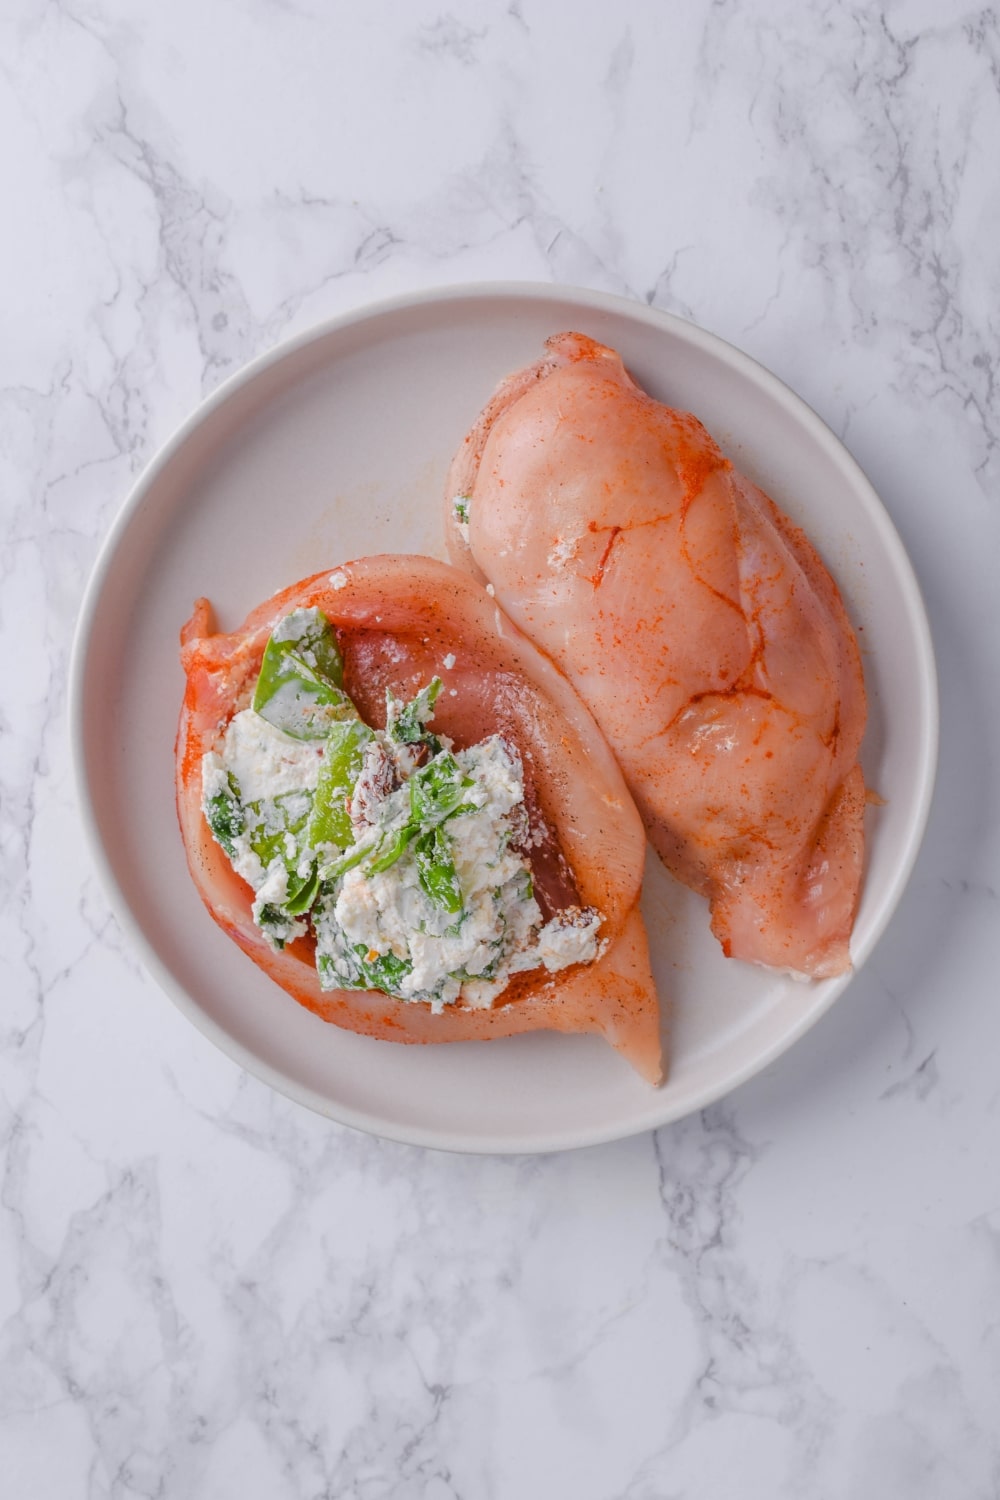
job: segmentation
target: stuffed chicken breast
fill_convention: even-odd
[[[858,758],[867,709],[858,647],[836,586],[808,539],[723,454],[695,417],[655,402],[634,383],[615,352],[577,333],[550,338],[544,359],[502,383],[459,449],[449,476],[445,506],[452,559],[494,588],[497,600],[514,621],[566,674],[589,706],[615,752],[654,845],[672,873],[710,899],[712,927],[728,955],[818,978],[846,970],[862,871],[865,791]]]
[[[354,562],[303,581],[268,600],[233,634],[216,633],[209,603],[200,599],[181,637],[187,685],[176,746],[178,814],[191,872],[211,916],[291,996],[330,1022],[377,1037],[406,1042],[484,1039],[535,1029],[600,1033],[652,1083],[662,1076],[659,1010],[638,903],[644,851],[642,824],[603,736],[570,685],[512,625],[483,588],[462,572],[425,558],[384,556]]]

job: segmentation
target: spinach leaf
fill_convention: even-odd
[[[232,773],[227,773],[228,790],[218,792],[209,799],[205,807],[205,815],[213,836],[231,860],[235,857],[235,841],[244,833],[246,825],[245,813],[241,802],[239,785]]]

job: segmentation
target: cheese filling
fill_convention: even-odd
[[[542,968],[551,972],[594,960],[600,950],[601,914],[592,908],[569,907],[545,921],[532,886],[523,768],[517,748],[498,734],[460,751],[426,729],[440,685],[437,678],[407,705],[389,695],[386,731],[373,731],[361,722],[339,686],[329,688],[337,719],[326,728],[326,739],[299,737],[316,731],[297,709],[284,719],[297,733],[289,733],[250,707],[232,718],[216,749],[202,758],[203,807],[210,829],[237,872],[254,890],[253,919],[276,949],[312,930],[320,985],[326,989],[379,989],[405,1002],[428,1002],[435,1013],[455,1003],[488,1009],[519,971]],[[316,631],[315,611],[298,611],[278,624],[271,639],[296,652],[296,631]],[[279,722],[284,700],[269,682],[265,704]],[[316,658],[311,651],[306,678],[315,701]],[[303,671],[281,658],[273,671]],[[281,694],[305,691],[280,682]]]

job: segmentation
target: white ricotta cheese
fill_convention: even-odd
[[[459,1000],[472,1007],[489,1007],[516,971],[541,968],[551,972],[594,959],[600,950],[600,913],[573,907],[545,922],[531,888],[530,868],[523,851],[528,840],[523,768],[519,754],[500,735],[436,761],[445,782],[424,782],[446,800],[414,804],[411,782],[427,749],[394,743],[381,734],[367,745],[350,806],[355,842],[348,851],[310,849],[301,839],[322,764],[323,742],[294,740],[249,708],[233,717],[216,749],[202,758],[203,798],[206,809],[217,796],[232,800],[235,782],[243,812],[222,835],[235,870],[254,889],[253,918],[276,946],[303,934],[309,924],[281,910],[297,888],[290,881],[308,879],[319,853],[321,878],[336,881],[311,912],[323,984],[385,982],[402,1001],[429,1001],[435,1011]],[[367,856],[339,877],[322,875],[322,863],[356,853]],[[409,842],[389,868],[375,872],[370,867],[401,833]],[[430,895],[421,880],[441,880],[450,880],[454,912]],[[449,786],[463,803],[456,813],[447,798]],[[437,826],[438,849],[425,838]],[[425,807],[414,824],[414,806]]]
[[[320,610],[316,608],[296,608],[275,625],[271,633],[271,639],[276,642],[300,642],[312,632],[322,627],[323,622]]]
[[[323,749],[322,741],[298,741],[271,724],[250,708],[234,716],[226,730],[221,747],[221,761],[238,782],[242,799],[246,803],[279,796],[294,791],[312,792],[316,787]]]
[[[387,870],[371,874],[359,865],[344,875],[332,911],[317,920],[318,949],[335,955],[362,950],[369,963],[390,954],[410,966],[396,983],[401,999],[430,999],[435,1011],[460,999],[475,1007],[488,1007],[516,971],[544,966],[550,972],[596,957],[600,914],[575,908],[543,925],[541,911],[530,890],[530,873],[523,855],[511,847],[524,824],[524,782],[520,757],[497,735],[455,755],[459,768],[474,783],[465,792],[472,806],[444,824],[464,907],[457,917],[434,902],[421,885],[418,862],[410,849]],[[383,799],[378,827],[391,831],[406,826],[410,791],[405,785]]]
[[[600,915],[592,909],[585,911],[578,908],[558,914],[542,928],[537,937],[537,955],[548,971],[557,971],[575,963],[591,962],[598,954],[598,932],[601,921]]]
[[[233,850],[230,857],[235,872],[256,891],[265,880],[265,872],[261,860],[251,847],[247,833],[233,839]],[[232,796],[227,767],[221,756],[210,751],[202,758],[202,802],[205,807],[216,797],[220,795],[227,797]]]

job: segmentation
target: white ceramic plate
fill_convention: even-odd
[[[648,860],[644,904],[661,994],[673,998],[672,1067],[666,1086],[651,1091],[601,1040],[540,1034],[487,1043],[412,1048],[363,1038],[321,1023],[277,988],[213,925],[188,876],[174,811],[173,740],[183,685],[177,635],[197,595],[210,597],[226,630],[279,587],[341,561],[386,550],[444,555],[439,500],[449,457],[500,377],[537,357],[546,336],[572,327],[615,347],[647,391],[698,415],[739,465],[806,529],[835,574],[861,635],[871,707],[863,758],[867,779],[888,801],[871,815],[868,865],[853,946],[856,967],[868,956],[899,899],[925,826],[936,758],[936,686],[928,627],[911,567],[888,517],[859,468],[817,416],[771,374],[719,339],[666,314],[604,294],[515,283],[435,291],[392,301],[336,319],[256,360],[206,400],[146,470],[121,510],[96,566],[79,624],[72,674],[72,723],[82,812],[112,904],[151,972],[194,1023],[243,1066],[302,1103],[358,1128],[408,1142],[469,1151],[545,1151],[612,1139],[668,1122],[719,1097],[781,1054],[829,1007],[848,979],[805,984],[724,959],[708,930],[706,905]]]

